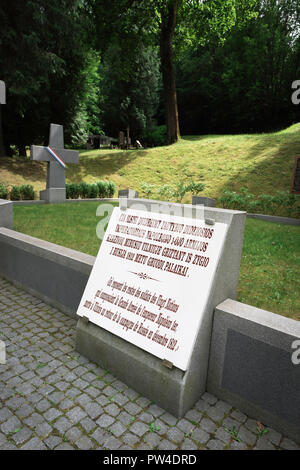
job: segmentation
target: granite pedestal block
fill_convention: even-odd
[[[229,297],[235,298],[237,289],[245,220],[246,215],[242,212],[222,209],[208,208],[205,212],[205,217],[227,224],[227,233],[221,255],[205,309],[202,322],[198,331],[194,349],[186,372],[175,367],[168,369],[160,359],[117,336],[90,322],[84,317],[79,319],[76,330],[76,350],[91,360],[109,370],[128,385],[177,417],[182,417],[193,405],[206,390],[206,384],[213,313],[216,306],[222,301]],[[184,212],[185,208],[193,217],[199,212],[195,206],[163,203],[159,201],[155,201],[139,199],[128,199],[124,205],[128,208],[164,213],[171,205],[173,212]]]
[[[66,189],[64,188],[52,188],[54,187],[44,190],[40,191],[40,200],[44,200],[48,203],[64,203],[66,200]]]
[[[209,207],[215,207],[215,203],[216,203],[215,199],[210,198],[206,197],[194,196],[192,198],[192,204],[195,205],[203,205]]]
[[[126,189],[122,190],[119,190],[118,194],[118,198],[122,198],[120,197],[127,198],[138,198],[138,192],[131,189]]]
[[[13,202],[4,199],[0,199],[0,227],[4,227],[6,228],[13,229]]]
[[[208,379],[208,392],[226,401],[256,420],[279,431],[294,440],[300,442],[300,322],[266,311],[228,299],[221,304],[217,306],[214,317]]]

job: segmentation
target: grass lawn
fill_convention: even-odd
[[[94,151],[80,151],[80,165],[67,165],[66,177],[67,183],[85,181],[91,183],[103,178],[114,181],[118,189],[130,187],[141,192],[141,184],[145,182],[160,186],[164,184],[174,184],[183,180],[194,180],[205,184],[204,196],[218,198],[224,188],[237,190],[241,187],[246,187],[256,195],[265,194],[274,194],[278,190],[289,190],[293,173],[295,155],[300,155],[300,122],[281,132],[266,134],[238,135],[183,136],[177,144],[149,149],[123,151],[102,149]],[[29,158],[0,158],[0,181],[9,185],[32,184],[37,191],[45,188],[46,176],[46,162],[31,162]],[[191,195],[187,194],[182,202],[191,202]]]
[[[238,296],[239,301],[289,317],[300,320],[300,276],[300,227],[270,223],[252,219],[247,219],[239,283]],[[96,216],[97,202],[85,203],[71,203],[56,205],[14,206],[14,229],[21,232],[80,251],[93,255],[97,254],[101,242],[96,235],[96,226],[100,219]]]

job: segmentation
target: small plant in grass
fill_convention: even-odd
[[[196,195],[203,191],[205,189],[205,185],[202,183],[197,183],[193,181],[191,181],[188,185],[188,192],[190,192],[193,194],[191,195]]]
[[[21,197],[20,188],[17,186],[13,186],[10,192],[10,199],[13,201],[17,201],[21,199]]]
[[[155,185],[153,184],[148,184],[150,183],[143,182],[141,185],[141,190],[144,195],[149,199],[152,197],[155,191]]]
[[[1,183],[0,184],[0,199],[7,199],[8,197],[9,192],[8,189],[5,184]]]
[[[152,432],[159,431],[160,429],[160,427],[153,422],[149,425],[149,431]]]
[[[35,194],[34,189],[32,185],[21,185],[20,188],[21,199],[26,200],[34,200],[35,198]]]
[[[262,423],[258,422],[257,429],[256,427],[258,437],[261,438],[261,437],[269,432],[269,430],[263,427]]]
[[[160,197],[161,196],[162,198],[166,198],[168,199],[172,198],[174,194],[174,190],[173,189],[170,185],[166,184],[164,185],[159,187],[157,191]]]
[[[238,442],[241,442],[240,438],[238,436],[238,432],[235,427],[235,425],[232,430],[226,427],[224,427],[225,431],[229,433],[232,439]]]

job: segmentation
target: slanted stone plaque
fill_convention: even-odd
[[[213,314],[216,305],[227,298],[234,298],[237,289],[245,219],[246,215],[242,212],[188,205],[172,204],[149,200],[120,198],[120,208],[114,208],[102,243],[77,311],[79,318],[76,330],[76,350],[108,370],[140,393],[146,396],[177,417],[181,417],[205,392]]]
[[[300,156],[297,156],[295,160],[294,172],[292,181],[291,192],[296,194],[300,194]]]
[[[203,314],[224,242],[227,224],[216,223],[212,226],[208,225],[202,220],[158,214],[129,209],[125,212],[115,207],[104,238],[78,310],[78,315],[88,317],[90,321],[114,334],[160,358],[165,359],[181,370],[186,370]]]

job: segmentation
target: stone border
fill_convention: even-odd
[[[95,259],[94,257],[89,255],[5,228],[0,227],[0,274],[17,285],[37,296],[49,304],[59,309],[68,315],[75,318],[76,310],[82,295]]]
[[[273,428],[300,443],[300,365],[291,360],[294,352],[299,358],[300,322],[229,299],[216,306],[214,317],[207,387],[208,392],[228,402],[253,418]]]
[[[247,217],[249,218],[258,219],[269,222],[275,223],[279,223],[298,226],[299,224],[300,226],[300,219],[294,218],[267,215],[261,214],[257,214],[247,213]]]

